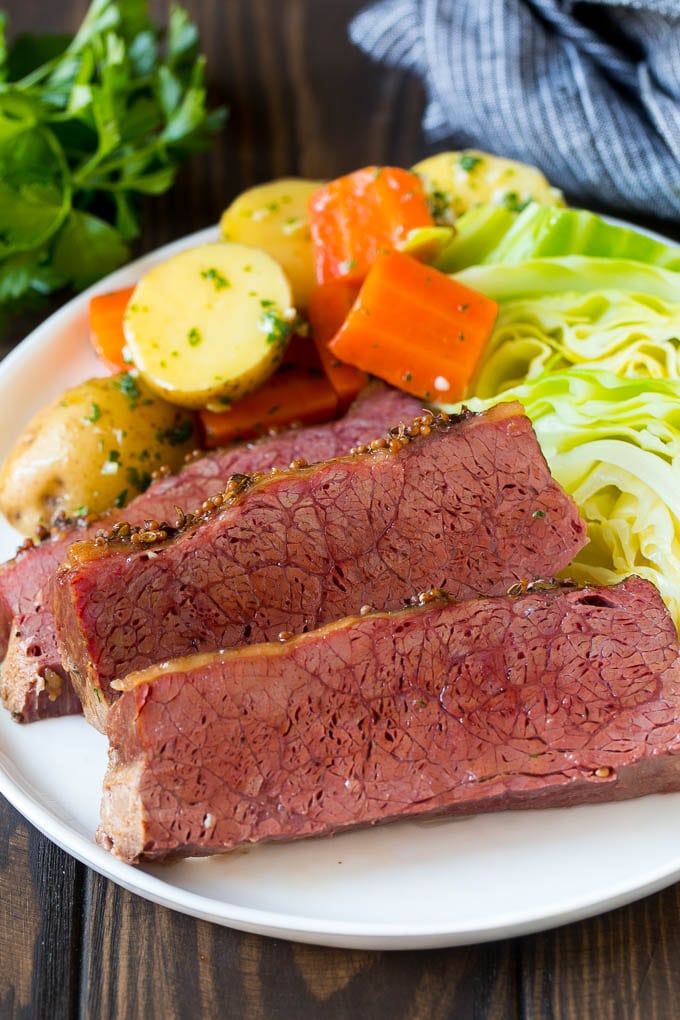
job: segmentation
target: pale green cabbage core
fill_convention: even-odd
[[[579,368],[547,374],[504,392],[503,399],[519,399],[533,423],[540,444],[554,477],[573,496],[587,524],[589,542],[565,573],[579,581],[606,584],[615,583],[634,573],[656,584],[680,631],[680,379],[622,379],[608,372]],[[475,411],[491,406],[497,399],[471,399],[465,403]]]

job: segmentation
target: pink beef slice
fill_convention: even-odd
[[[104,785],[99,842],[128,862],[223,852],[242,844],[315,836],[410,816],[470,814],[504,809],[556,807],[615,800],[680,789],[680,675],[675,627],[651,583],[632,577],[614,588],[557,589],[456,603],[434,602],[420,608],[348,618],[291,640],[177,659],[129,676],[108,718],[109,763]]]
[[[505,403],[481,415],[468,412],[451,418],[426,415],[361,452],[315,465],[252,478],[237,476],[198,521],[190,520],[170,539],[157,532],[112,533],[105,539],[73,545],[56,578],[55,613],[63,661],[71,673],[88,720],[101,729],[113,696],[110,682],[166,658],[275,639],[281,632],[299,633],[340,618],[365,604],[380,609],[399,609],[412,592],[437,586],[459,599],[504,592],[521,579],[548,576],[566,566],[585,542],[585,529],[574,503],[551,477],[529,421],[518,404]]]
[[[395,422],[411,420],[422,404],[410,396],[374,382],[360,396],[344,418],[325,425],[291,430],[253,442],[234,446],[194,460],[176,474],[159,479],[125,509],[114,510],[92,522],[70,523],[38,546],[23,548],[14,560],[0,566],[0,656],[6,652],[0,687],[3,702],[18,721],[29,722],[48,716],[63,715],[81,711],[80,702],[61,663],[50,600],[47,596],[48,585],[71,543],[91,536],[123,519],[140,526],[145,520],[176,521],[177,508],[194,509],[221,488],[232,473],[257,471],[286,466],[296,457],[304,456],[308,461],[325,460],[348,451],[354,444],[368,442]]]

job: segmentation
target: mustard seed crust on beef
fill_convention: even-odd
[[[178,506],[189,512],[224,485],[232,473],[266,470],[275,467],[286,467],[295,457],[304,456],[307,461],[324,460],[348,451],[356,443],[367,442],[394,422],[410,420],[420,410],[420,401],[375,381],[362,392],[344,418],[324,425],[289,430],[249,443],[241,443],[192,460],[178,473],[161,477],[124,509],[113,510],[93,521],[67,522],[38,545],[27,542],[15,559],[0,566],[0,655],[6,655],[0,686],[3,703],[19,722],[30,722],[49,716],[71,714],[81,711],[81,704],[61,663],[52,614],[50,584],[72,541],[83,540],[123,519],[139,526],[147,519],[175,521]]]

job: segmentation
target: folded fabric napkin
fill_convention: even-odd
[[[473,146],[535,164],[576,203],[638,212],[680,222],[680,0],[381,0],[354,17],[349,30],[352,41],[377,60],[418,73],[424,81],[429,99],[423,125],[430,141],[447,141],[452,148]]]

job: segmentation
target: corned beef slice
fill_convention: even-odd
[[[538,590],[531,593],[349,618],[291,640],[178,659],[122,680],[125,691],[108,715],[109,764],[104,786],[99,842],[127,861],[216,853],[246,843],[311,836],[413,815],[466,814],[511,808],[552,807],[613,800],[680,789],[680,677],[676,631],[654,586],[633,577],[612,588]]]
[[[320,464],[251,479],[239,476],[198,523],[190,522],[171,539],[154,541],[154,533],[75,544],[57,575],[54,612],[65,666],[69,669],[89,720],[103,729],[112,680],[170,657],[275,639],[281,631],[299,633],[344,616],[366,603],[378,609],[398,609],[413,592],[432,587],[445,588],[455,599],[502,593],[520,579],[549,576],[568,564],[585,540],[585,529],[573,502],[551,477],[528,420],[518,404],[500,404],[485,414],[464,413],[451,419],[425,416],[373,449]]]
[[[365,390],[344,418],[325,425],[289,431],[251,443],[235,446],[195,460],[176,475],[162,477],[124,509],[112,511],[91,524],[77,523],[65,527],[59,534],[36,547],[25,549],[12,561],[0,566],[0,655],[10,639],[0,687],[3,702],[19,721],[29,722],[45,716],[69,714],[80,711],[80,703],[61,664],[50,601],[45,589],[72,542],[83,539],[123,519],[140,526],[146,519],[175,522],[178,507],[192,511],[224,485],[231,474],[286,466],[296,457],[304,456],[308,461],[325,460],[346,452],[356,443],[368,442],[395,422],[411,420],[422,404],[410,396],[375,382]]]

